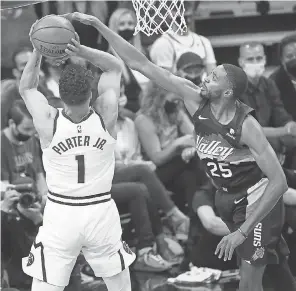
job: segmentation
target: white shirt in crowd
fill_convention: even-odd
[[[209,40],[205,37],[197,34],[193,32],[189,31],[187,35],[180,35],[168,33],[163,35],[155,41],[151,48],[150,53],[150,57],[153,63],[159,66],[167,69],[175,73],[176,71],[176,64],[181,55],[187,52],[191,52],[195,53],[200,56],[203,61],[205,66],[211,70],[216,66],[216,61],[213,49],[211,44]]]

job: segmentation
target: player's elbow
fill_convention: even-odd
[[[122,73],[123,69],[122,62],[116,58],[115,59],[113,63],[113,70],[119,73]]]
[[[204,218],[200,218],[202,223],[202,224],[207,231],[213,234],[214,234],[217,227],[217,222],[215,218],[216,217],[202,217]]]
[[[288,185],[287,182],[286,177],[283,171],[280,172],[282,173],[277,174],[276,178],[275,179],[275,183],[277,186],[279,190],[279,193],[281,193],[281,197],[288,189]]]

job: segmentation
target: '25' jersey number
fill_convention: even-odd
[[[232,177],[232,173],[230,169],[228,168],[228,164],[225,163],[209,162],[208,161],[207,165],[210,169],[211,175],[214,177],[220,177],[227,178]]]

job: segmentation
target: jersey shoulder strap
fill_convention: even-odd
[[[233,121],[232,124],[235,129],[236,134],[234,135],[236,136],[235,141],[238,147],[242,147],[241,146],[239,143],[241,138],[242,128],[243,123],[248,115],[251,115],[256,118],[255,111],[254,109],[242,102],[238,100],[237,101],[236,106],[237,104],[237,110],[236,117]]]
[[[106,131],[106,127],[103,119],[101,115],[100,116],[100,112],[99,114],[94,108],[92,108],[94,112],[100,119],[102,127],[104,130],[105,131]]]
[[[199,105],[198,109],[197,110],[193,115],[192,117],[192,121],[195,122],[198,120],[198,116],[203,112],[204,108],[208,105],[209,101],[208,99],[204,98]]]

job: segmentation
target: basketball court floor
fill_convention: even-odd
[[[167,283],[167,279],[172,276],[167,273],[160,274],[140,272],[135,272],[131,272],[132,287],[132,291],[238,291],[238,286],[239,278],[224,279],[219,281],[218,283],[198,285],[196,284],[191,286],[181,285],[175,285]],[[85,281],[83,285],[82,291],[107,291],[107,290],[104,284],[101,280],[93,280],[89,282],[85,282],[91,278],[83,278]],[[268,282],[266,283],[267,287],[263,291],[274,291],[273,287],[268,287]]]

